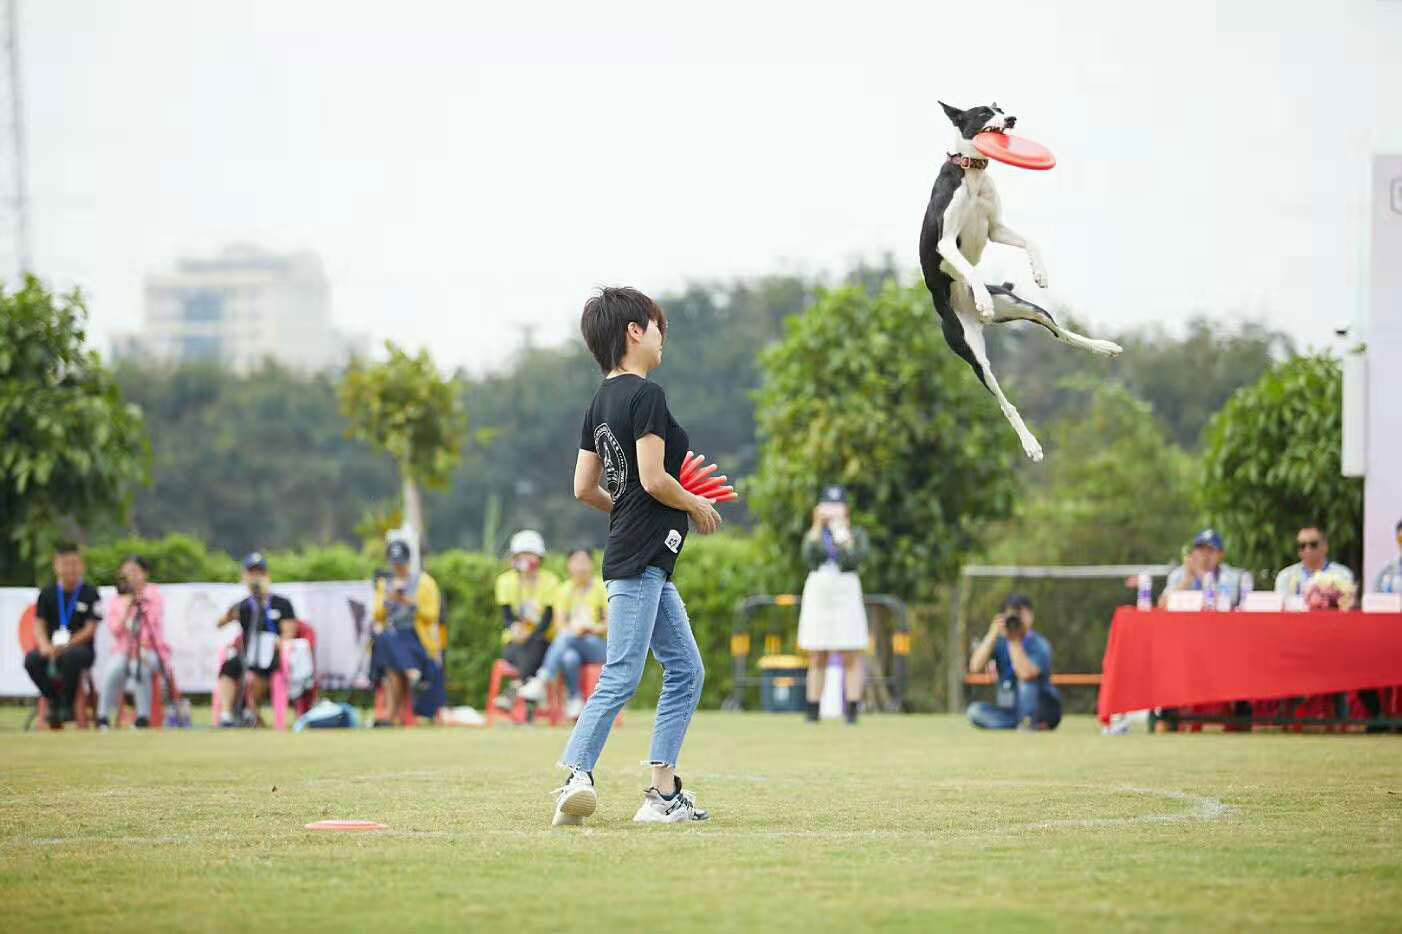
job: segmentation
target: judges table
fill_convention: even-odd
[[[1345,612],[1245,613],[1144,611],[1123,606],[1115,613],[1104,660],[1098,712],[1102,722],[1119,713],[1164,707],[1180,707],[1218,702],[1298,697],[1402,685],[1402,614]]]

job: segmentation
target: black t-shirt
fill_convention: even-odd
[[[70,612],[68,627],[71,634],[77,634],[89,621],[100,622],[103,616],[98,589],[89,583],[81,581],[75,594],[67,591],[63,597],[63,607]],[[36,601],[36,617],[44,621],[49,637],[60,627],[62,616],[60,609],[59,588],[56,584],[42,589]]]
[[[688,531],[688,513],[665,505],[650,496],[640,483],[636,446],[637,439],[653,433],[664,440],[664,469],[675,478],[679,475],[689,443],[687,434],[670,414],[662,387],[631,373],[604,380],[585,414],[580,442],[580,449],[597,453],[603,464],[603,483],[613,502],[602,576],[607,580],[635,577],[650,565],[659,567],[670,577]]]
[[[296,615],[292,605],[288,599],[278,594],[271,594],[265,598],[265,602],[260,605],[252,595],[246,597],[237,604],[238,619],[245,636],[245,645],[250,644],[254,630],[265,631],[280,636],[282,622],[287,619],[295,619]]]

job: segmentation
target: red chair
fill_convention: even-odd
[[[84,671],[80,678],[74,702],[75,724],[78,728],[91,728],[95,726],[97,693],[90,669]],[[37,624],[36,605],[31,604],[22,613],[18,630],[18,636],[22,657],[37,648],[35,629]],[[42,694],[37,697],[36,709],[29,722],[37,723],[37,729],[44,730],[50,729],[48,722],[48,700]]]
[[[151,689],[152,693],[149,723],[150,728],[160,728],[163,724],[165,718],[163,690],[164,679],[160,671],[153,672]],[[133,725],[136,717],[135,705],[127,702],[127,692],[123,690],[116,718],[116,725],[128,726]]]
[[[508,714],[500,710],[495,704],[503,679],[519,678],[519,672],[509,662],[498,658],[493,665],[489,682],[486,710],[486,723],[489,728],[499,718],[507,718]],[[538,715],[543,713],[553,727],[565,721],[566,690],[563,676],[559,676],[548,686],[546,703],[537,710]],[[580,671],[581,695],[587,701],[596,688],[603,666],[598,664],[583,664]],[[527,721],[528,709],[524,699],[517,698],[509,718],[512,722],[523,723]],[[621,711],[615,721],[615,727],[622,726],[623,718]]]
[[[389,711],[389,704],[385,685],[382,679],[376,690],[374,701],[374,713],[376,721],[383,721],[388,719]],[[413,709],[413,696],[404,699],[401,705],[401,711],[399,722],[401,726],[410,727],[417,726],[417,718]]]

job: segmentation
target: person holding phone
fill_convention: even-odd
[[[98,716],[98,729],[108,729],[126,690],[130,687],[135,701],[136,715],[134,726],[139,729],[149,727],[154,677],[158,673],[169,679],[171,668],[171,650],[164,637],[164,599],[158,587],[149,580],[150,563],[140,555],[132,555],[123,562],[116,583],[117,594],[109,602],[106,615],[108,628],[113,638],[112,651],[107,655],[100,681],[101,692]]]
[[[255,726],[261,724],[260,707],[270,694],[270,677],[281,665],[279,650],[281,640],[297,638],[298,622],[292,604],[286,597],[271,592],[267,561],[260,552],[251,552],[243,561],[243,579],[249,594],[229,608],[215,625],[221,626],[237,620],[242,631],[242,650],[231,655],[220,668],[217,686],[221,703],[220,727]],[[248,708],[241,721],[234,718],[240,699],[239,691],[248,675]]]
[[[422,696],[431,692],[438,694],[441,688],[442,641],[440,628],[441,596],[435,580],[426,571],[413,569],[410,543],[399,538],[388,542],[386,553],[392,569],[388,577],[377,577],[372,612],[376,633],[372,647],[371,681],[385,684],[388,705],[387,718],[375,721],[375,727],[389,727],[401,722],[404,704],[408,703],[424,716],[432,716],[439,707],[436,696]]]
[[[802,595],[797,645],[810,655],[806,686],[807,720],[817,723],[830,655],[835,654],[842,658],[844,714],[848,724],[856,724],[865,682],[865,654],[870,636],[858,569],[869,547],[865,531],[852,525],[847,493],[842,486],[826,487],[813,511],[813,522],[802,543],[802,555],[810,570]]]

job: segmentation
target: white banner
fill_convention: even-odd
[[[369,581],[277,583],[272,590],[290,599],[299,619],[311,625],[317,634],[316,659],[319,685],[331,689],[366,686],[368,669],[369,614],[373,591]],[[238,633],[234,624],[218,629],[215,624],[225,611],[248,593],[242,585],[216,583],[158,584],[165,599],[165,636],[172,649],[172,666],[177,684],[183,692],[206,693],[214,689],[219,653]],[[35,696],[37,692],[24,669],[19,634],[20,618],[39,592],[32,588],[0,588],[0,696]],[[96,649],[99,667],[111,644],[111,637],[105,625],[100,628]],[[100,588],[105,602],[116,594],[111,587]]]
[[[1371,309],[1367,333],[1366,470],[1364,485],[1364,560],[1362,590],[1369,591],[1383,566],[1398,554],[1395,529],[1402,516],[1402,431],[1398,430],[1402,400],[1402,261],[1402,153],[1375,156],[1373,163],[1372,218]]]

